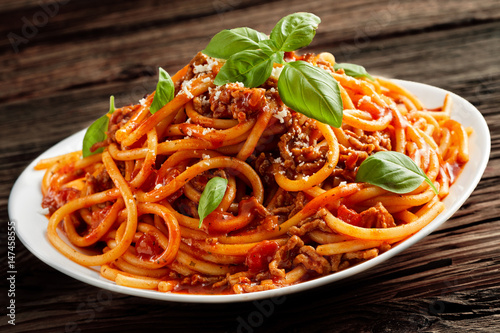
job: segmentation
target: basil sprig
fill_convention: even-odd
[[[201,194],[198,206],[199,224],[199,228],[201,228],[204,218],[207,216],[217,208],[221,202],[224,196],[227,186],[229,180],[219,177],[214,177],[208,181],[203,192]]]
[[[340,90],[338,82],[329,73],[322,69],[304,61],[295,61],[287,64],[282,71],[278,80],[278,89],[280,97],[285,104],[291,108],[309,117],[331,125],[335,127],[340,127],[342,123],[342,117],[343,103],[340,97]]]
[[[241,82],[247,87],[252,88],[262,85],[271,75],[275,63],[284,64],[278,83],[278,91],[284,104],[296,111],[304,114],[309,117],[336,127],[341,125],[343,113],[343,106],[338,83],[327,71],[302,61],[284,63],[284,52],[294,51],[310,44],[321,21],[316,15],[309,13],[294,13],[281,19],[272,30],[269,38],[265,35],[249,28],[240,28],[229,30],[224,30],[215,35],[203,52],[209,56],[218,58],[227,59],[214,80],[215,85],[221,85],[231,82]]]
[[[393,151],[381,151],[370,156],[364,161],[361,164],[357,171],[356,182],[365,182],[382,188],[391,192],[399,194],[408,193],[419,187],[423,181],[427,182],[436,195],[438,193],[437,189],[421,168],[409,157],[401,153]]]
[[[334,69],[336,70],[343,69],[346,75],[348,75],[356,78],[361,77],[365,77],[373,81],[375,81],[373,77],[368,73],[364,67],[359,65],[348,63],[335,63],[334,65]]]
[[[153,114],[155,113],[174,98],[175,89],[174,84],[171,78],[167,72],[159,66],[159,78],[156,89],[154,97],[150,107],[150,113]]]
[[[114,100],[114,96],[110,96],[110,108],[108,112],[104,115],[99,118],[90,125],[87,130],[84,136],[82,147],[82,156],[87,157],[101,152],[105,149],[102,147],[92,152],[91,147],[96,143],[104,141],[106,138],[106,132],[108,128],[109,123],[109,119],[108,115],[111,115],[115,110]]]
[[[249,28],[238,28],[230,30],[225,30],[215,35],[203,52],[210,56],[227,59],[226,63],[222,66],[214,81],[215,85],[222,85],[231,82],[242,82],[247,87],[252,88],[263,84],[271,74],[274,62],[283,64],[284,52],[296,50],[309,45],[321,20],[313,14],[307,13],[294,13],[281,19],[273,29],[269,39],[266,35]]]

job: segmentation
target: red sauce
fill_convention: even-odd
[[[155,183],[155,185],[160,184],[163,186],[169,183],[178,176],[181,172],[176,168],[171,168],[163,172],[158,172],[156,176]]]
[[[50,187],[47,192],[42,201],[42,207],[49,209],[50,214],[54,213],[57,209],[61,207],[66,203],[70,201],[79,197],[80,191],[76,189],[69,187],[63,187],[56,190]]]
[[[260,110],[263,106],[265,102],[265,90],[247,89],[240,89],[237,94],[232,93],[234,97],[239,97],[235,101],[237,110],[243,110],[248,111],[249,106],[251,110]]]
[[[91,224],[92,229],[96,228],[105,218],[111,209],[112,206],[110,205],[100,209],[96,210],[92,212],[92,226]]]
[[[353,153],[349,155],[348,156],[345,162],[346,168],[349,170],[354,170],[355,167],[359,157],[358,153]]]
[[[154,186],[151,186],[151,189],[155,188],[159,183],[162,187],[167,185],[174,180],[177,176],[181,174],[181,170],[180,172],[179,169],[175,168],[171,168],[164,172],[160,171],[155,174],[155,177]],[[172,203],[184,194],[184,187],[181,187],[181,188],[166,198],[169,203]]]
[[[156,177],[157,179],[156,170],[152,170],[148,177],[140,187],[142,190],[147,192],[151,190],[155,185]],[[135,176],[131,178],[133,179]]]
[[[275,242],[266,240],[259,243],[250,249],[246,257],[246,264],[251,272],[256,273],[262,272],[267,270],[270,263],[279,247],[279,245]]]
[[[349,224],[356,226],[360,226],[361,222],[361,215],[359,214],[355,211],[346,207],[345,205],[341,205],[338,209],[337,213],[338,215],[337,217],[343,221]]]
[[[146,233],[139,238],[140,239],[136,242],[135,247],[136,251],[139,257],[144,260],[152,260],[156,256],[160,255],[163,251],[157,242],[155,237],[150,234]]]
[[[207,295],[225,295],[234,294],[231,288],[226,285],[214,288],[211,284],[197,284],[193,285],[187,284],[179,284],[173,291],[177,294],[184,294]]]

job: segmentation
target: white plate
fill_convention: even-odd
[[[470,160],[452,188],[444,201],[446,208],[435,220],[403,243],[373,259],[337,273],[299,284],[279,289],[246,294],[228,295],[191,295],[168,293],[130,288],[117,285],[113,282],[101,277],[97,267],[89,268],[78,265],[60,254],[49,242],[46,235],[47,219],[40,214],[42,197],[40,188],[43,171],[36,171],[32,168],[40,159],[59,155],[81,149],[84,131],[80,131],[57,144],[45,152],[29,165],[15,183],[10,196],[8,209],[11,220],[16,222],[16,231],[19,238],[28,249],[43,262],[64,273],[83,282],[112,291],[137,296],[168,301],[204,303],[217,303],[246,301],[279,296],[305,290],[323,285],[357,274],[378,264],[401,252],[433,231],[452,216],[470,195],[478,183],[488,162],[490,151],[490,134],[486,123],[480,112],[472,104],[452,93],[453,105],[452,118],[465,125],[473,128],[473,133],[470,138]],[[441,107],[447,91],[423,84],[405,81],[394,80],[418,96],[427,108]]]

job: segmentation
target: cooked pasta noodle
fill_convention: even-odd
[[[330,274],[373,258],[414,234],[432,221],[444,208],[443,199],[468,158],[468,130],[451,118],[451,98],[447,97],[442,108],[429,110],[410,92],[389,80],[378,78],[374,81],[348,76],[342,69],[334,70],[334,57],[328,53],[300,55],[288,51],[286,59],[303,60],[327,70],[339,84],[344,107],[342,127],[334,128],[289,109],[281,100],[277,91],[277,80],[271,76],[264,84],[256,88],[246,88],[238,82],[215,87],[213,82],[224,61],[199,54],[172,78],[176,88],[175,97],[153,115],[149,111],[155,93],[144,98],[140,104],[118,108],[110,117],[106,140],[93,148],[105,147],[103,152],[83,158],[78,152],[39,161],[36,169],[47,169],[42,183],[43,207],[49,209],[48,237],[53,246],[71,260],[86,266],[101,266],[101,275],[123,286],[168,292],[218,294],[252,292],[283,287]],[[411,157],[439,190],[437,196],[426,182],[408,194],[395,194],[373,185],[356,182],[356,174],[361,162],[378,151],[397,151]],[[216,176],[229,180],[220,205],[200,223],[197,208],[207,182]]]

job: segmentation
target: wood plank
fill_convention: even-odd
[[[302,293],[288,295],[264,315],[262,308],[271,309],[269,300],[232,304],[191,304],[163,302],[108,292],[77,281],[51,268],[36,258],[18,241],[16,249],[18,313],[15,327],[0,321],[0,329],[21,332],[148,330],[164,327],[173,332],[226,331],[277,331],[412,332],[416,331],[491,332],[498,330],[500,311],[500,254],[498,242],[500,235],[500,112],[500,68],[497,57],[500,52],[500,2],[493,0],[478,1],[456,0],[396,1],[355,0],[331,3],[325,0],[260,1],[228,0],[197,2],[188,0],[163,2],[144,0],[139,7],[135,1],[72,0],[60,10],[18,54],[14,54],[7,38],[0,41],[0,221],[7,221],[7,198],[15,178],[34,157],[55,143],[86,126],[108,109],[109,95],[115,95],[118,105],[135,103],[156,85],[156,67],[162,66],[172,73],[184,65],[220,29],[244,25],[268,32],[279,17],[294,11],[307,10],[319,14],[323,21],[309,50],[333,52],[339,61],[348,61],[364,65],[371,73],[432,84],[455,92],[472,102],[485,116],[492,135],[492,151],[486,171],[476,190],[455,215],[435,232],[394,258],[354,277]],[[33,0],[7,1],[0,2],[0,35],[21,31],[23,15],[30,19],[39,9],[39,2]],[[0,257],[5,258],[4,236],[0,241]],[[0,223],[0,235],[6,235],[7,223]],[[7,285],[3,278],[0,289]]]
[[[43,95],[50,91],[66,89],[81,85],[128,79],[127,72],[143,71],[162,66],[171,71],[179,67],[205,46],[211,36],[222,29],[244,25],[268,32],[279,18],[289,12],[289,8],[274,2],[261,4],[246,8],[243,3],[238,2],[242,7],[228,13],[217,14],[212,7],[195,7],[195,16],[209,13],[213,15],[172,23],[186,7],[179,1],[178,11],[167,8],[155,8],[154,15],[163,15],[157,24],[132,31],[115,27],[115,21],[122,22],[122,16],[107,9],[96,13],[97,19],[89,21],[72,17],[72,13],[61,12],[56,18],[64,22],[75,21],[78,35],[61,36],[56,28],[45,37],[40,31],[40,38],[47,38],[51,43],[32,41],[14,58],[9,50],[0,55],[0,74],[4,82],[0,82],[0,100],[29,96],[33,97]],[[329,7],[325,10],[322,1],[314,1],[306,5],[299,1],[294,1],[289,4],[297,10],[310,10],[321,15],[323,22],[313,45],[321,45],[353,40],[359,42],[360,38],[378,38],[400,33],[403,29],[408,33],[418,33],[435,26],[441,26],[456,22],[468,22],[472,20],[491,20],[500,16],[500,2],[488,0],[474,6],[468,1],[428,1],[427,5],[416,4],[409,0],[398,2],[397,8],[392,1],[385,6],[373,1],[361,6],[362,0],[356,0],[337,7]],[[135,6],[131,13],[123,18],[124,25],[133,24],[127,19],[149,22],[151,15]],[[455,15],[435,15],[436,8]],[[342,20],[348,13],[353,15],[349,21]],[[105,27],[106,33],[95,29]],[[41,75],[47,72],[51,75]]]

